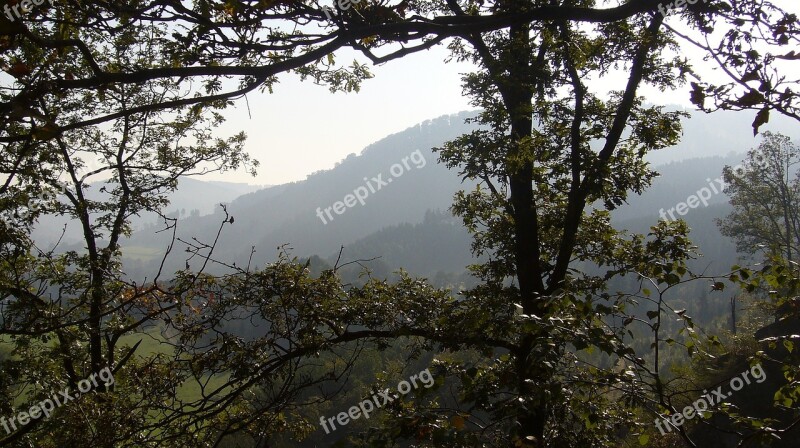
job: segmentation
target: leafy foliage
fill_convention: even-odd
[[[768,254],[783,255],[790,261],[797,258],[800,241],[800,218],[798,214],[800,207],[800,179],[797,171],[800,160],[800,150],[787,136],[765,132],[763,141],[758,148],[748,152],[747,157],[740,166],[734,168],[726,167],[724,174],[726,185],[726,193],[730,196],[734,211],[718,223],[723,234],[735,239],[739,250],[746,253],[754,253],[762,249]]]
[[[756,45],[783,47],[797,42],[796,18],[762,0],[697,2],[679,16],[697,40],[667,26],[653,1],[637,0],[598,9],[595,1],[362,1],[328,19],[318,1],[137,0],[130,2],[85,1],[40,8],[16,22],[0,15],[0,66],[8,75],[0,92],[0,164],[3,219],[0,237],[0,334],[14,346],[0,377],[1,410],[6,416],[19,401],[30,404],[107,366],[118,376],[116,384],[60,408],[50,419],[38,419],[0,440],[0,445],[57,446],[212,446],[245,438],[262,444],[277,432],[303,438],[312,428],[299,408],[311,389],[344,379],[366,343],[385,347],[398,338],[414,337],[410,357],[441,350],[434,364],[440,387],[453,386],[455,400],[439,396],[398,402],[385,422],[390,433],[370,432],[361,442],[387,446],[403,440],[426,446],[614,446],[621,442],[650,443],[652,431],[638,420],[646,414],[678,412],[659,357],[663,345],[679,345],[691,356],[703,348],[692,317],[670,307],[665,294],[700,276],[689,273],[685,261],[694,255],[685,224],[658,223],[648,236],[628,235],[611,228],[608,213],[648,186],[655,175],[643,161],[645,153],[672,145],[680,138],[679,114],[643,104],[639,87],[674,88],[696,74],[688,60],[669,54],[681,41],[695,43],[727,70],[730,87],[695,82],[691,98],[702,107],[756,109],[755,131],[774,110],[797,119],[795,82],[780,76],[776,61],[797,59],[793,52],[761,54]],[[456,58],[473,61],[481,70],[464,78],[465,91],[483,111],[477,121],[485,128],[441,147],[440,160],[480,186],[457,196],[453,209],[475,235],[473,249],[489,259],[472,269],[481,283],[455,298],[405,274],[395,283],[371,279],[357,287],[342,285],[336,266],[315,276],[286,253],[262,270],[214,259],[217,241],[184,241],[187,269],[138,282],[124,276],[119,241],[129,234],[129,217],[143,211],[160,211],[180,176],[256,166],[243,150],[244,134],[218,138],[211,132],[234,99],[256,90],[273,90],[279,74],[292,72],[338,91],[355,91],[371,74],[361,61],[339,67],[334,52],[348,47],[378,64],[446,42]],[[38,217],[47,213],[73,216],[83,229],[85,251],[37,248],[29,234]],[[595,92],[587,81],[623,67],[628,81],[619,91]],[[795,405],[797,372],[786,367],[789,386],[774,397],[785,406]],[[624,275],[635,276],[636,291],[611,292],[608,281]],[[711,36],[717,23],[734,24],[718,46],[697,44]],[[144,338],[155,338],[166,349],[146,354],[140,348]],[[790,275],[769,271],[763,278],[783,287]],[[97,178],[105,180],[99,199],[86,193]],[[645,351],[631,342],[643,334],[653,341]],[[228,271],[215,277],[205,271],[211,263]],[[640,316],[628,310],[641,302],[651,307]],[[236,224],[226,211],[218,231]],[[164,231],[175,232],[175,220],[164,216]],[[243,336],[247,324],[263,330],[263,334]],[[724,288],[719,278],[710,278],[713,290]],[[681,428],[679,437],[691,444],[691,435]],[[793,354],[793,341],[781,345]],[[755,435],[778,433],[753,429]]]

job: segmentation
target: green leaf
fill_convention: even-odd
[[[680,277],[674,273],[670,273],[665,276],[665,281],[670,285],[674,285],[679,283],[680,281]]]
[[[783,394],[781,390],[778,390],[774,395],[774,401],[783,405],[783,406],[790,407],[793,405],[794,401],[793,399]]]
[[[47,124],[40,128],[34,130],[32,133],[33,138],[36,140],[44,141],[53,139],[59,136],[60,132],[57,126],[51,123],[47,123]]]
[[[795,53],[795,51],[794,50],[784,55],[776,55],[775,58],[787,60],[796,60],[800,59],[800,53]]]
[[[744,75],[741,80],[741,81],[745,82],[752,81],[756,81],[760,80],[760,76],[759,75],[758,70],[752,70]]]
[[[691,85],[692,89],[690,97],[690,101],[699,108],[703,108],[706,96],[703,88],[698,84],[692,81]]]
[[[750,107],[755,106],[762,103],[765,99],[762,94],[755,90],[750,90],[750,91],[737,100],[735,103],[736,104],[743,107]]]
[[[759,129],[761,126],[769,122],[770,111],[768,107],[765,107],[758,112],[756,116],[752,125],[753,127],[754,136],[758,135]]]
[[[649,441],[650,438],[648,434],[641,434],[638,439],[640,445],[643,446],[647,445]]]

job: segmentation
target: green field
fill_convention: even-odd
[[[123,254],[124,258],[126,258],[144,262],[151,261],[163,255],[163,250],[154,248],[139,246],[125,246],[123,250]]]
[[[173,353],[172,347],[166,342],[167,338],[162,334],[162,327],[153,327],[144,332],[128,335],[121,337],[118,347],[126,346],[131,347],[141,340],[135,356],[141,360],[155,354],[161,354],[169,356]],[[178,390],[179,398],[183,400],[192,401],[201,397],[201,385],[194,381],[188,381],[180,386]],[[204,386],[207,392],[218,388],[228,380],[229,374],[203,378]],[[9,336],[0,336],[0,360],[10,357],[14,346]],[[24,394],[20,394],[14,404],[16,406],[23,406],[26,399]],[[46,343],[41,343],[42,347],[53,347],[56,339],[52,339]]]

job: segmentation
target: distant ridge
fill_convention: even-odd
[[[288,243],[295,255],[302,257],[313,255],[327,257],[339,249],[375,234],[385,228],[396,227],[403,223],[420,223],[428,210],[449,210],[454,193],[460,189],[470,189],[471,185],[464,185],[457,174],[436,163],[437,157],[430,149],[476,128],[464,123],[465,119],[477,115],[476,110],[429,120],[388,136],[364,148],[359,155],[351,154],[331,169],[311,173],[305,180],[250,192],[230,201],[227,209],[237,220],[223,232],[215,253],[221,260],[247,262],[251,249],[255,247],[254,264],[259,265],[274,259],[278,246]],[[657,151],[648,157],[662,175],[643,196],[629,196],[629,203],[614,212],[614,222],[637,220],[656,222],[660,208],[673,206],[706,184],[706,178],[719,176],[723,165],[738,163],[742,153],[758,144],[745,120],[734,114],[719,113],[710,115],[698,114],[685,121],[683,142],[676,147]],[[382,172],[385,180],[391,167],[418,149],[427,162],[424,168],[408,170],[390,184],[369,195],[364,204],[356,204],[324,224],[316,214],[318,208],[330,207]],[[219,207],[214,214],[184,218],[179,221],[179,236],[183,238],[197,237],[209,243],[223,219]],[[126,244],[140,253],[163,251],[168,242],[151,230],[134,234]],[[777,117],[766,127],[773,130],[794,131],[798,128]],[[168,271],[184,268],[182,254],[178,253],[167,262]],[[710,204],[723,204],[728,200],[722,195],[715,195]],[[148,260],[138,257],[139,269],[147,270]],[[187,195],[198,197],[187,189]]]

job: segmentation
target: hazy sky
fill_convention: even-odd
[[[224,127],[229,133],[231,129],[243,130],[248,136],[247,151],[261,162],[256,179],[242,173],[228,173],[215,178],[259,184],[277,184],[305,179],[306,175],[322,169],[328,169],[351,153],[359,154],[364,147],[392,133],[401,131],[424,120],[473,108],[461,92],[460,73],[469,72],[472,65],[442,62],[448,53],[444,48],[407,56],[403,59],[370,68],[375,77],[364,82],[360,92],[332,94],[327,88],[308,81],[300,82],[297,76],[284,76],[271,94],[248,94],[251,118],[244,100],[237,101],[236,110],[226,114],[228,121]],[[354,57],[351,52],[349,57],[337,54],[336,63],[350,65]]]
[[[237,101],[235,110],[226,113],[228,121],[221,131],[243,130],[248,136],[247,151],[261,162],[256,179],[240,171],[216,175],[212,179],[261,184],[278,184],[305,179],[308,174],[323,169],[328,169],[351,153],[359,154],[368,145],[386,136],[403,130],[425,120],[474,108],[462,93],[461,74],[473,70],[471,64],[443,63],[449,52],[443,47],[412,55],[371,69],[375,77],[364,82],[360,92],[332,94],[326,87],[316,85],[311,82],[300,82],[298,76],[284,76],[272,94],[252,93],[244,100]],[[688,104],[688,92],[680,96],[654,93],[648,97],[657,103]],[[337,63],[351,63],[352,57],[337,56]],[[250,117],[246,108],[249,101]]]
[[[308,82],[300,82],[296,75],[283,76],[272,94],[251,93],[245,100],[237,101],[235,109],[227,112],[228,122],[219,130],[227,134],[241,130],[248,134],[247,151],[261,162],[256,179],[240,171],[206,177],[210,179],[261,184],[278,184],[305,179],[312,172],[331,168],[350,153],[360,154],[364,147],[392,133],[398,132],[425,120],[474,108],[462,93],[460,75],[475,68],[469,64],[443,63],[449,53],[443,45],[433,49],[370,68],[375,77],[364,82],[360,92],[331,94],[327,88]],[[639,90],[648,101],[657,104],[676,104],[690,107],[688,86],[676,92],[662,92],[649,88]],[[620,90],[624,88],[627,72],[602,80],[603,91],[611,89]],[[337,65],[350,65],[355,55],[349,51],[337,53]],[[697,62],[696,49],[688,46],[680,51]],[[669,23],[676,23],[674,17]],[[359,61],[366,62],[362,56]]]

